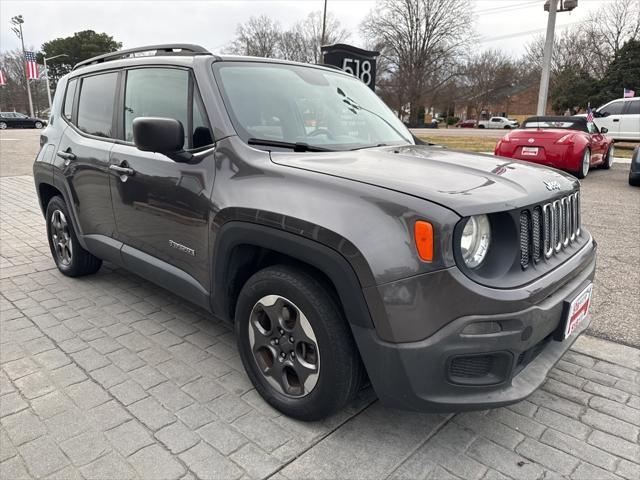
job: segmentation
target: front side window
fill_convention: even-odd
[[[77,82],[77,79],[73,79],[68,82],[65,98],[63,113],[64,117],[68,120],[72,120],[72,112],[73,104]]]
[[[243,62],[219,62],[213,67],[225,104],[235,128],[242,139],[250,144],[252,140],[300,143],[332,150],[344,150],[369,147],[384,144],[414,144],[412,136],[400,121],[374,93],[359,80],[348,75],[317,68],[282,64]]]
[[[194,90],[195,86],[187,70],[172,68],[142,68],[128,71],[125,92],[124,119],[124,133],[126,141],[133,142],[133,120],[138,117],[153,117],[172,118],[181,122],[185,134],[184,145],[185,149],[199,148],[212,144],[213,142],[210,128],[197,94]]]
[[[111,138],[113,133],[112,128],[113,121],[114,101],[118,74],[115,72],[96,75],[84,78],[82,82],[78,107],[77,122],[77,127],[83,132],[97,136]]]
[[[619,102],[614,102],[600,109],[599,113],[604,114],[614,115],[617,114],[621,114],[623,110],[624,104],[623,102],[617,101]]]

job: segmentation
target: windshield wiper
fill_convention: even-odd
[[[388,146],[388,144],[384,143],[380,143],[376,144],[366,145],[350,149],[352,151],[358,150],[365,149],[380,147]]]
[[[276,147],[289,148],[296,152],[322,152],[335,151],[330,149],[317,146],[310,145],[304,142],[289,142],[265,139],[251,138],[246,142],[251,145],[269,146]]]

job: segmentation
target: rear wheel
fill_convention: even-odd
[[[7,128],[7,123],[5,122],[0,122],[0,130],[3,130]]]
[[[99,270],[102,264],[102,260],[96,257],[84,249],[80,244],[75,233],[68,210],[64,201],[60,196],[55,196],[49,201],[46,212],[46,224],[49,243],[52,255],[60,272],[67,276],[74,277],[95,273]]]
[[[589,148],[585,148],[582,158],[581,164],[579,169],[576,174],[577,178],[582,179],[586,177],[589,171],[590,165],[591,153]]]
[[[273,266],[260,271],[252,276],[242,288],[237,304],[235,318],[235,330],[242,362],[255,388],[268,403],[288,416],[308,421],[321,419],[339,410],[353,398],[360,386],[363,368],[348,326],[339,307],[325,287],[305,271],[287,266]]]
[[[615,148],[613,144],[613,142],[609,147],[605,156],[602,166],[603,169],[610,169],[613,164],[615,152]]]

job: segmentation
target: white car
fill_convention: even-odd
[[[478,122],[478,128],[503,129],[509,129],[518,128],[519,124],[517,121],[509,119],[505,117],[491,117],[488,121],[486,120]]]
[[[634,97],[632,98],[623,98],[614,100],[602,106],[595,110],[594,118],[594,122],[598,128],[604,127],[608,129],[607,135],[617,140],[623,140],[640,141],[640,97]]]

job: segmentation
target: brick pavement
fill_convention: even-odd
[[[206,313],[142,279],[107,264],[96,275],[76,280],[59,275],[51,260],[31,177],[7,177],[0,179],[0,478],[11,480],[25,478],[95,479],[262,478],[383,478],[544,479],[565,477],[575,479],[640,478],[640,350],[584,336],[555,368],[545,386],[527,400],[507,408],[454,415],[415,414],[383,408],[366,389],[350,407],[324,422],[306,424],[281,416],[260,399],[243,372],[229,327],[211,318]]]

